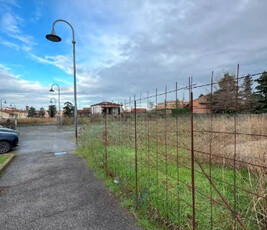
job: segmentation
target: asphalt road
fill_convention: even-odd
[[[24,127],[18,128],[20,135],[20,145],[17,149],[13,151],[17,156],[0,179],[0,229],[6,230],[13,229],[27,230],[48,229],[54,230],[61,229],[67,230],[68,229],[117,229],[139,229],[136,224],[134,218],[126,211],[121,208],[117,200],[111,195],[102,182],[94,177],[93,173],[88,167],[84,159],[74,153],[75,148],[72,131],[65,128],[59,128],[55,126],[41,126],[39,127]],[[54,152],[60,152],[67,151],[67,154],[55,156]]]

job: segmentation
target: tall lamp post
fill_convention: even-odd
[[[4,100],[4,104],[6,104],[6,101],[3,97],[1,100],[1,120],[3,117],[3,104],[2,106]]]
[[[74,119],[75,137],[77,142],[78,133],[77,132],[77,97],[76,80],[76,71],[75,54],[75,45],[76,43],[74,34],[74,30],[71,24],[68,22],[62,19],[59,19],[53,22],[51,34],[47,34],[46,37],[49,40],[53,42],[60,42],[61,40],[61,38],[60,37],[56,35],[55,28],[54,28],[56,23],[59,22],[63,22],[67,24],[71,27],[72,31],[72,35],[73,53],[73,65],[74,83],[74,100],[75,104],[74,113]]]
[[[60,126],[61,122],[61,115],[60,100],[60,86],[57,84],[53,83],[51,86],[50,90],[48,91],[52,92],[56,92],[53,90],[53,86],[57,86],[58,88],[58,101],[59,115],[59,122],[58,122]]]

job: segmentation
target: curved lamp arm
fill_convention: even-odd
[[[58,19],[54,21],[52,25],[52,30],[51,35],[55,35],[56,37],[55,28],[55,24],[58,22],[63,22],[67,24],[71,27],[72,31],[72,36],[73,38],[72,43],[76,43],[75,38],[74,28],[72,26],[68,21],[62,19]],[[62,39],[58,40],[61,41],[61,40]]]

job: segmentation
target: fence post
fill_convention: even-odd
[[[134,125],[135,133],[135,182],[136,182],[135,186],[136,202],[136,210],[138,206],[138,166],[137,149],[137,121],[136,104],[136,100],[134,100],[134,113],[135,127]]]
[[[191,126],[191,177],[192,195],[192,207],[193,211],[192,215],[193,229],[194,230],[196,229],[195,220],[195,186],[194,175],[195,171],[194,164],[195,161],[194,156],[194,132],[193,115],[193,100],[192,83],[192,78],[193,77],[189,78],[189,86],[190,100],[190,104]]]

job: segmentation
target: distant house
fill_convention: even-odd
[[[176,100],[169,100],[171,101],[166,101],[157,103],[156,108],[156,110],[161,110],[168,109],[169,111],[169,109],[184,108],[188,103],[189,102],[185,102],[183,99],[182,101]]]
[[[147,109],[145,108],[135,108],[137,109],[133,108],[131,109],[131,113],[136,113],[134,112],[139,113],[146,113],[147,111]]]
[[[2,110],[1,112],[0,110],[0,119],[5,119],[5,120],[9,118],[10,118],[10,117],[9,113]]]
[[[92,115],[101,114],[109,114],[116,115],[121,114],[122,109],[122,105],[120,104],[118,104],[111,102],[104,101],[93,105],[91,105],[91,113]]]
[[[202,114],[204,114],[211,113],[210,104],[208,100],[208,95],[203,95],[205,96],[201,96],[193,101],[193,113]],[[170,110],[178,108],[185,108],[189,109],[190,107],[190,102],[187,102],[183,100],[182,101],[170,100],[172,101],[161,102],[156,105],[156,110]]]
[[[12,119],[13,118],[20,119],[27,118],[28,114],[29,113],[25,110],[19,110],[15,108],[5,108],[1,111],[3,112],[1,116],[3,115],[3,118],[7,119],[8,118]]]
[[[208,100],[208,96],[207,95],[203,95],[205,96],[202,96],[194,100],[193,101],[193,113],[202,114],[204,114],[211,113],[210,104]]]
[[[77,112],[78,116],[83,117],[89,117],[91,113],[91,108],[84,108],[80,110],[77,110]]]

